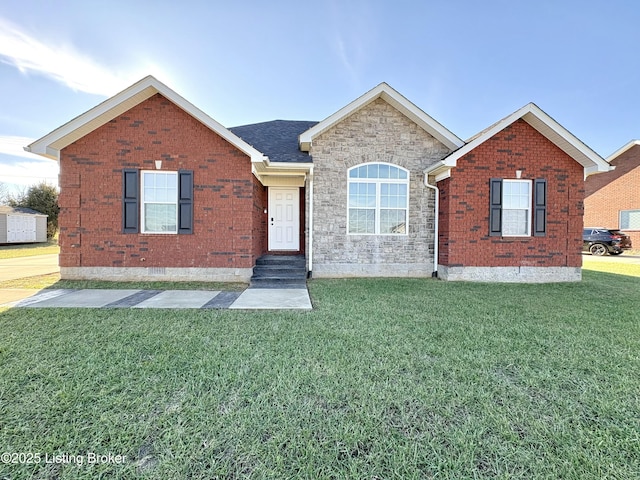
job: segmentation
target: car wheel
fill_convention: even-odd
[[[623,253],[623,251],[612,251],[614,252],[609,252],[610,255],[619,255]]]
[[[607,249],[605,245],[598,243],[591,245],[589,249],[591,254],[597,256],[601,256],[606,254],[607,253]]]

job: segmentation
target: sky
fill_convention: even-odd
[[[463,140],[532,101],[604,158],[632,140],[640,138],[640,3],[636,0],[463,0],[241,0],[234,2],[214,0],[1,0],[0,5],[0,186],[14,194],[42,181],[57,185],[58,163],[22,151],[24,147],[151,73],[158,79],[226,127],[272,120],[322,120],[384,81]]]

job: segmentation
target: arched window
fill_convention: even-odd
[[[367,163],[350,168],[348,172],[348,226],[347,230],[349,234],[407,234],[408,210],[409,173],[406,169],[394,165],[383,163]]]

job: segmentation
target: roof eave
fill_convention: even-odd
[[[633,147],[637,145],[640,145],[640,140],[632,140],[626,144],[622,147],[617,150],[606,158],[606,162],[610,162]]]
[[[445,158],[445,162],[452,167],[456,166],[457,160],[471,151],[519,119],[524,120],[546,138],[583,166],[586,174],[609,171],[610,167],[607,161],[586,145],[533,103],[529,103],[494,125],[468,143]]]
[[[387,84],[383,82],[325,119],[299,136],[299,144],[302,151],[309,151],[314,139],[350,115],[371,103],[378,98],[381,98],[398,110],[450,149],[454,150],[464,145],[464,141],[458,137]]]
[[[208,115],[152,76],[147,76],[119,93],[111,97],[100,104],[75,118],[36,141],[27,146],[25,150],[45,157],[57,160],[62,149],[154,95],[158,93],[165,97],[184,111],[202,123],[250,157],[252,162],[262,162],[264,155],[238,137]]]

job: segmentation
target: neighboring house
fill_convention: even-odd
[[[584,222],[585,226],[598,226],[613,229],[620,229],[629,234],[635,247],[640,246],[640,140],[632,140],[606,159],[616,169],[606,173],[587,178],[585,184],[585,213]]]
[[[315,277],[396,276],[428,277],[436,273],[445,280],[572,281],[581,279],[581,241],[584,176],[610,169],[608,163],[531,103],[465,143],[384,82],[321,122],[275,121],[227,129],[151,76],[142,80],[25,148],[60,162],[60,261],[62,278],[138,279],[143,278],[248,281],[257,258],[267,253],[305,255],[308,269]]]
[[[0,206],[0,244],[11,243],[38,243],[47,241],[47,220],[48,216],[32,209],[28,208],[20,207]]]

